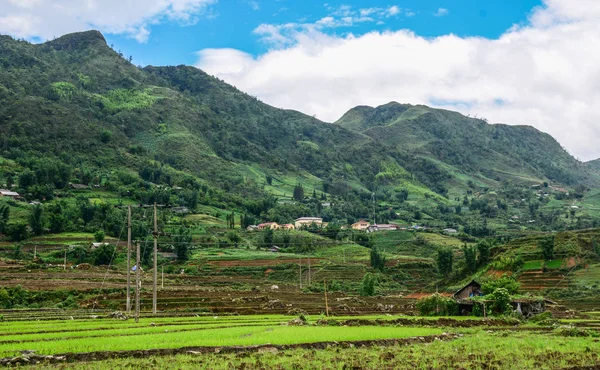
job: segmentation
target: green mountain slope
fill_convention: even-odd
[[[360,189],[376,175],[381,161],[394,161],[384,146],[374,144],[374,140],[362,134],[322,122],[298,112],[273,108],[193,67],[148,67],[142,70],[128,62],[109,47],[100,33],[92,31],[68,35],[37,46],[5,36],[0,37],[0,105],[2,155],[8,158],[17,158],[23,154],[53,156],[72,163],[83,163],[93,166],[120,165],[136,168],[147,159],[154,159],[220,185],[225,178],[253,175],[264,182],[264,172],[291,173],[330,182],[340,179]],[[248,171],[248,166],[261,168],[257,171]]]
[[[425,158],[450,175],[448,183],[457,185],[469,180],[492,186],[503,180],[537,183],[548,179],[554,182],[572,185],[581,183],[595,184],[596,180],[590,169],[567,153],[552,137],[529,126],[512,126],[500,124],[491,125],[482,120],[466,117],[458,113],[424,106],[415,106],[393,102],[376,108],[362,106],[352,109],[336,122],[336,124],[365,134],[377,140],[418,157]]]
[[[542,221],[547,227],[571,227],[573,218],[559,220],[560,210],[575,195],[550,195],[541,202],[528,186],[545,181],[573,186],[580,183],[594,185],[599,177],[598,172],[574,159],[549,136],[529,127],[493,125],[449,111],[392,103],[376,108],[361,106],[351,110],[335,124],[325,123],[299,112],[274,108],[195,68],[184,66],[138,68],[108,45],[100,32],[92,31],[67,35],[46,43],[36,45],[0,35],[0,186],[13,186],[29,200],[47,200],[74,195],[66,191],[70,182],[94,185],[112,193],[111,197],[144,202],[160,201],[191,207],[198,202],[212,207],[250,213],[257,219],[287,222],[299,216],[315,215],[343,224],[359,218],[371,218],[376,211],[379,222],[424,223],[441,227],[462,225],[468,230],[484,225],[482,215],[494,220],[492,227],[542,227],[542,223],[522,226],[508,219],[516,214],[539,220],[538,207],[551,214]],[[302,184],[305,197],[294,203],[290,202],[296,186]]]

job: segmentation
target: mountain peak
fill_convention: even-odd
[[[55,49],[59,50],[68,49],[82,49],[94,46],[108,46],[102,33],[96,30],[87,31],[72,33],[62,36],[54,40],[46,42],[44,45],[49,45]]]

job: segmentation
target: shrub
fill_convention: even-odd
[[[494,292],[485,297],[490,301],[487,304],[487,308],[490,313],[500,314],[502,315],[509,314],[512,310],[510,294],[507,289],[503,288],[497,288]]]
[[[370,273],[366,273],[368,274],[365,274],[361,283],[360,293],[364,296],[371,296],[375,295],[376,290],[377,278],[376,276]]]
[[[380,253],[376,247],[371,248],[370,257],[370,261],[371,267],[372,267],[381,271],[383,271],[386,262],[386,258]]]
[[[455,300],[449,297],[445,297],[440,294],[436,293],[428,297],[422,298],[418,300],[416,305],[421,315],[426,316],[450,316],[458,314],[458,305]]]
[[[95,241],[99,243],[103,242],[105,238],[105,234],[103,230],[99,230],[95,232],[94,237]]]

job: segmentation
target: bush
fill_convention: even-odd
[[[487,296],[485,297],[488,299],[487,308],[490,313],[504,315],[512,313],[512,308],[510,294],[507,289],[503,288],[497,288],[495,291]]]
[[[418,300],[416,305],[421,315],[426,316],[450,316],[458,314],[458,305],[454,299],[449,297],[445,297],[440,294],[436,293],[428,297],[422,298]]]
[[[375,295],[376,290],[377,278],[376,276],[370,273],[366,273],[368,274],[365,274],[361,283],[360,293],[364,296],[371,296]]]
[[[103,242],[105,238],[105,234],[103,230],[99,230],[95,232],[94,237],[95,241],[99,243]]]

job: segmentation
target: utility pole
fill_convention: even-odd
[[[37,247],[38,246],[34,245],[34,261],[37,257]]]
[[[136,298],[135,307],[135,323],[139,322],[140,306],[140,292],[141,288],[140,273],[140,243],[136,241],[136,283],[135,294]]]
[[[131,207],[129,204],[128,209],[128,229],[127,252],[127,289],[126,306],[126,310],[127,314],[131,314],[131,291],[130,287],[131,281],[131,241],[132,235],[131,212]]]
[[[299,263],[299,285],[301,291],[302,289],[302,271],[301,258],[300,256]]]
[[[324,280],[324,292],[325,296],[326,312],[326,316],[329,317],[328,308],[328,304],[327,291],[326,280]]]
[[[154,248],[153,275],[153,306],[152,311],[155,316],[157,312],[157,255],[158,235],[157,212],[157,205],[155,201],[154,206]]]
[[[161,290],[164,290],[164,266],[161,266]]]
[[[67,257],[67,249],[65,249],[64,254],[64,271],[66,271]]]
[[[311,284],[311,270],[310,255],[308,258],[308,285],[310,288]]]

